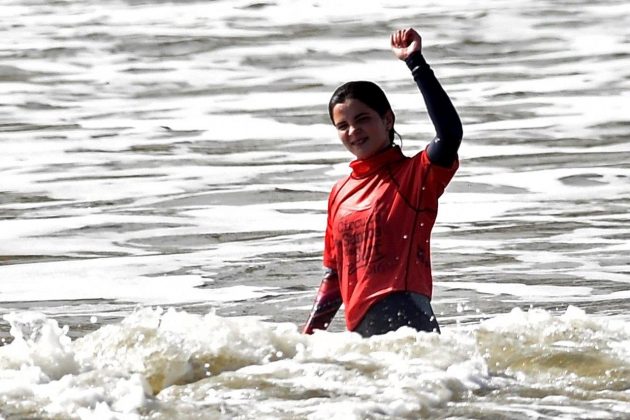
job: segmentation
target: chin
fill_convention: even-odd
[[[366,159],[373,155],[373,153],[358,152],[353,152],[353,155],[358,159]]]

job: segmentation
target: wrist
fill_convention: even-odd
[[[424,68],[429,68],[428,64],[425,59],[420,50],[412,52],[404,61],[412,73],[415,73],[420,70]]]

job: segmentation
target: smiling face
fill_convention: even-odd
[[[370,157],[383,150],[391,145],[389,133],[393,125],[393,113],[389,110],[382,117],[374,110],[358,99],[351,98],[335,105],[332,110],[332,117],[333,123],[337,129],[338,135],[345,147],[354,155],[359,159],[365,159]]]

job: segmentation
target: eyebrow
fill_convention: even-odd
[[[356,120],[363,117],[364,116],[369,116],[369,113],[365,112],[360,112],[352,118],[352,119]],[[345,119],[335,124],[335,127],[338,127],[343,124],[347,124],[347,122]]]

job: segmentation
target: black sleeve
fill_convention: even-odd
[[[450,167],[457,158],[457,152],[461,142],[463,133],[460,119],[456,110],[428,64],[420,52],[414,52],[405,61],[412,73],[414,79],[423,96],[428,113],[436,130],[436,136],[429,145],[427,150],[428,156],[432,163],[445,167]]]

